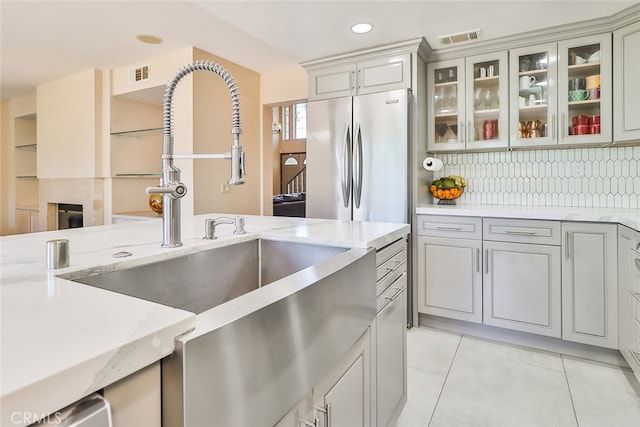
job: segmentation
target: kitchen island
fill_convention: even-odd
[[[36,414],[41,417],[130,375],[174,352],[174,339],[196,327],[196,315],[191,312],[173,308],[62,279],[59,275],[98,268],[117,269],[119,264],[129,266],[148,263],[256,238],[264,238],[350,248],[380,248],[408,234],[409,225],[276,217],[247,216],[244,236],[234,236],[232,227],[220,226],[217,231],[218,240],[202,240],[205,218],[220,215],[199,215],[182,221],[183,247],[171,249],[161,249],[162,221],[148,221],[2,237],[0,241],[0,289],[2,320],[0,425],[24,425],[22,416],[12,418],[12,414]],[[47,271],[45,264],[46,241],[60,238],[69,239],[70,267]],[[130,252],[130,256],[123,258],[112,257],[117,252]]]

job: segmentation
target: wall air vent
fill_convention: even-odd
[[[135,84],[139,82],[144,81],[149,79],[149,65],[141,65],[143,66],[136,67],[129,70],[129,84]]]
[[[456,44],[466,43],[481,40],[482,38],[482,30],[480,29],[459,33],[442,36],[438,36],[438,40],[442,46],[450,46]]]

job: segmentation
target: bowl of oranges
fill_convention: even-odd
[[[433,181],[429,188],[431,194],[439,200],[438,204],[456,205],[455,199],[459,198],[464,193],[464,189],[466,186],[466,179],[459,176],[450,175]]]

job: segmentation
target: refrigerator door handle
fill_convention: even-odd
[[[348,125],[346,132],[343,148],[342,159],[342,175],[341,179],[343,200],[344,207],[348,208],[349,206],[351,190],[351,176],[352,172],[351,168],[352,160],[352,152],[351,133],[350,128]]]
[[[357,137],[355,150],[356,150],[354,162],[355,173],[354,204],[354,208],[358,209],[360,207],[362,192],[363,164],[363,155],[362,138],[360,125],[358,125]]]

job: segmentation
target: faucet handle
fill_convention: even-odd
[[[187,187],[183,183],[172,184],[167,186],[153,187],[146,187],[146,194],[169,194],[173,198],[177,199],[185,196],[187,192]]]

